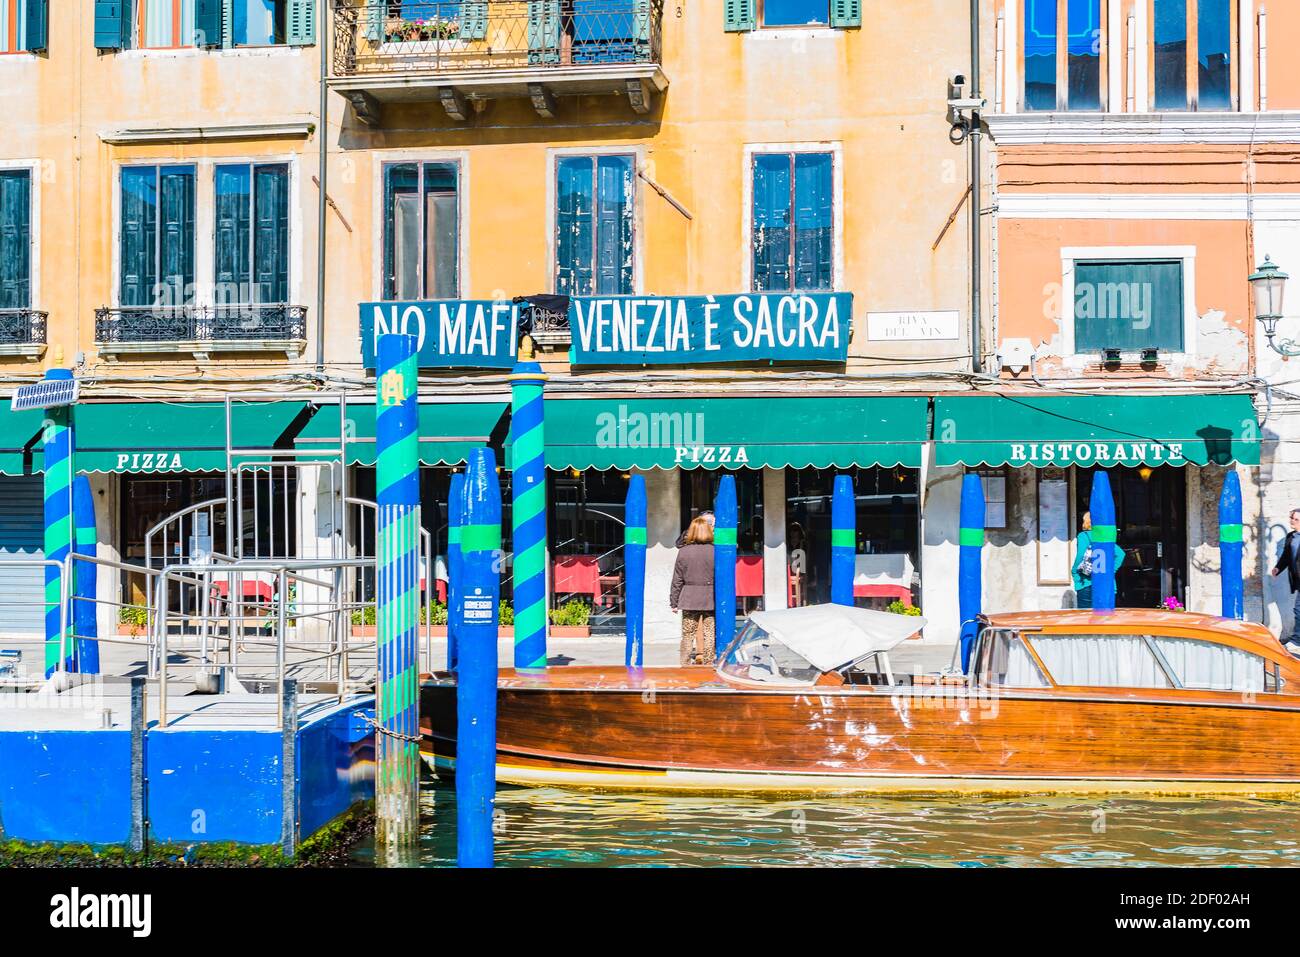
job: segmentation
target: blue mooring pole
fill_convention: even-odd
[[[1089,506],[1091,521],[1091,552],[1093,573],[1091,579],[1093,609],[1103,611],[1114,610],[1116,601],[1115,568],[1115,554],[1117,535],[1115,506],[1108,474],[1104,469],[1097,469],[1094,474]]]
[[[626,633],[625,666],[629,668],[642,668],[643,662],[645,574],[647,534],[647,501],[645,481],[643,475],[635,474],[630,477],[625,501],[624,532],[625,608]]]
[[[852,607],[854,603],[854,586],[856,543],[856,504],[851,476],[842,474],[835,477],[831,505],[831,602]]]
[[[99,656],[97,626],[97,565],[90,561],[75,562],[74,583],[75,587],[72,619],[76,643],[77,671],[83,674],[97,674],[99,670]],[[73,550],[75,554],[95,557],[97,553],[97,542],[94,500],[88,477],[84,475],[76,475],[73,480],[73,501],[72,506],[75,534]]]
[[[734,475],[722,475],[715,498],[714,556],[715,600],[715,656],[719,659],[735,637],[736,607],[736,577],[738,513]]]
[[[457,680],[457,752],[455,774],[457,806],[457,862],[460,867],[488,868],[493,866],[493,818],[495,799],[496,728],[501,542],[501,495],[494,453],[489,447],[472,449],[467,467],[461,541],[464,580],[459,599],[461,607]]]
[[[376,485],[377,489],[376,560],[377,685],[376,690],[376,837],[377,849],[392,863],[399,863],[417,840],[419,824],[418,681],[419,589],[419,548],[418,373],[416,336],[386,333],[378,337],[376,371]]]
[[[458,663],[458,643],[460,627],[459,599],[463,577],[463,567],[460,534],[464,511],[466,478],[464,472],[455,472],[450,479],[448,511],[448,586],[447,591],[448,609],[447,671],[455,671]]]
[[[963,478],[960,502],[959,562],[958,600],[959,604],[961,661],[963,673],[969,673],[970,656],[978,630],[978,618],[982,610],[982,552],[985,535],[985,503],[981,479],[977,473],[966,473]]]
[[[1242,574],[1243,540],[1242,501],[1239,474],[1233,469],[1226,473],[1219,502],[1219,524],[1222,602],[1222,616],[1226,618],[1244,619],[1243,578]]]

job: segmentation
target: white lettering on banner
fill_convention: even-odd
[[[404,309],[399,323],[395,305],[386,309],[376,306],[374,310],[374,330],[376,349],[379,335],[396,333],[417,335],[417,351],[424,346],[426,331],[423,311],[418,306],[408,306]]]
[[[502,333],[508,331],[514,322],[515,306],[509,301],[438,301],[437,306],[438,349],[441,353],[452,355],[478,355],[493,357],[498,355],[497,344],[502,341]],[[375,306],[373,312],[376,349],[379,335],[396,332],[417,336],[417,352],[424,347],[427,334],[425,310],[417,305],[407,305],[398,318],[397,305],[386,307]]]
[[[1149,460],[1160,463],[1180,464],[1184,462],[1183,443],[1088,443],[1057,442],[1053,443],[1011,443],[1011,463],[1021,462],[1029,464],[1057,465],[1102,463],[1139,464]]]
[[[675,448],[674,465],[680,465],[736,465],[747,464],[750,460],[745,446],[679,446]]]
[[[176,471],[183,469],[180,452],[158,452],[145,453],[118,453],[116,470],[139,471],[157,471],[161,470]]]

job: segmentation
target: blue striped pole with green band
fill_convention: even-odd
[[[985,502],[981,477],[974,472],[963,475],[960,500],[958,592],[962,673],[968,673],[971,653],[978,631],[978,618],[982,611],[982,553],[985,535]]]
[[[1244,619],[1244,607],[1242,562],[1244,545],[1243,541],[1242,500],[1240,480],[1236,469],[1226,472],[1219,502],[1219,528],[1222,598],[1222,617],[1236,619]]]
[[[645,480],[641,474],[633,474],[630,478],[625,502],[624,527],[625,610],[626,632],[625,667],[642,668],[644,656],[644,613],[647,519],[647,500]]]
[[[44,559],[63,562],[71,551],[74,534],[72,511],[72,480],[75,473],[74,462],[75,437],[73,432],[71,406],[47,409],[43,438],[44,462]],[[47,678],[60,668],[60,646],[64,647],[63,670],[75,670],[75,649],[69,635],[63,634],[66,626],[70,632],[71,620],[69,615],[65,620],[61,581],[62,573],[58,567],[47,565],[45,569],[45,642],[44,669]],[[69,380],[73,378],[72,371],[64,369],[49,369],[46,374],[46,380]]]
[[[376,833],[379,846],[390,850],[413,844],[418,836],[419,810],[418,702],[419,563],[419,439],[417,341],[413,335],[385,334],[378,336],[376,365],[377,637],[378,672],[377,699],[379,730],[377,736]]]
[[[496,736],[501,538],[501,495],[494,454],[490,448],[475,448],[470,453],[467,469],[461,537],[461,562],[464,573],[460,597],[459,659],[457,674],[457,730],[455,780],[457,804],[457,862],[460,867],[493,867],[494,838],[492,829],[495,801]]]
[[[1089,509],[1091,521],[1091,546],[1092,574],[1090,579],[1093,610],[1114,610],[1116,601],[1115,566],[1115,554],[1117,537],[1115,505],[1108,474],[1104,469],[1097,469],[1094,474],[1090,497]]]
[[[457,472],[451,476],[448,499],[448,586],[447,591],[448,613],[447,671],[456,671],[458,656],[459,621],[458,603],[463,574],[460,540],[460,532],[465,500],[465,473]]]
[[[727,474],[720,477],[714,505],[715,522],[714,533],[715,645],[716,656],[720,658],[735,636],[736,610],[736,578],[738,513],[734,476]]]
[[[74,562],[73,586],[74,592],[72,615],[73,632],[76,638],[75,646],[76,670],[83,674],[97,674],[99,670],[99,653],[97,637],[97,565],[89,561]],[[87,475],[76,475],[73,480],[72,508],[75,530],[74,553],[94,557],[97,553],[97,540],[93,495]]]
[[[512,453],[512,515],[514,631],[514,666],[518,669],[545,669],[547,656],[546,531],[546,471],[544,453],[544,385],[546,377],[538,363],[531,360],[531,341],[526,339],[521,345],[520,356],[511,376],[512,412],[510,429]]]
[[[852,478],[842,473],[834,478],[831,506],[831,603],[849,606],[854,606],[853,583],[855,572],[856,538],[856,508]]]

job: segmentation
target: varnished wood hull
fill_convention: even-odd
[[[995,696],[956,689],[814,689],[819,692],[729,689],[701,669],[662,669],[630,682],[622,669],[563,669],[570,674],[527,678],[503,672],[498,698],[498,780],[503,783],[665,791],[867,792],[1024,794],[1035,793],[1300,794],[1300,696],[1179,691],[1109,695],[1095,691],[1005,692]],[[422,711],[425,759],[445,772],[455,765],[455,685],[441,680],[422,687]]]

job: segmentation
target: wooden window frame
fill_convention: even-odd
[[[1201,0],[1185,0],[1187,15],[1187,31],[1185,73],[1187,80],[1185,106],[1183,110],[1162,110],[1162,112],[1198,112],[1199,78],[1199,7]],[[1240,0],[1229,0],[1229,51],[1232,58],[1232,67],[1229,71],[1230,85],[1230,104],[1227,112],[1240,112],[1240,73],[1239,69],[1241,46],[1239,30],[1240,12]],[[1148,96],[1147,109],[1156,113],[1155,58],[1155,0],[1145,0],[1148,26],[1148,35],[1146,39]]]
[[[1056,105],[1053,112],[1070,112],[1069,102],[1068,51],[1069,36],[1068,27],[1069,0],[1057,0],[1057,26],[1055,67],[1056,81]],[[1110,59],[1109,10],[1111,4],[1121,0],[1099,0],[1099,107],[1095,110],[1080,110],[1079,112],[1107,112],[1109,108],[1109,63]],[[1026,66],[1025,61],[1025,46],[1027,18],[1024,13],[1024,0],[1006,0],[1019,5],[1017,21],[1016,54],[1018,89],[1014,92],[1018,112],[1048,112],[1039,110],[1031,111],[1027,109],[1025,101]]]

